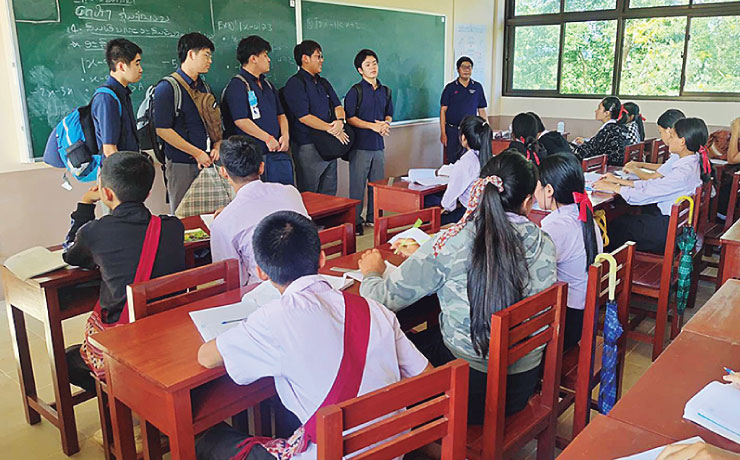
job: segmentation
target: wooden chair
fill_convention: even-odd
[[[582,160],[582,168],[585,174],[587,172],[606,173],[607,169],[607,155],[597,155],[599,156],[590,157]]]
[[[600,312],[608,300],[609,274],[609,264],[604,261],[598,261],[589,266],[586,299],[581,339],[578,345],[565,352],[563,359],[561,378],[561,399],[558,412],[562,414],[571,404],[575,404],[571,439],[557,438],[558,447],[563,448],[585,428],[589,421],[591,409],[594,405],[591,398],[593,389],[600,383],[601,357],[603,346],[603,337],[598,335]],[[619,322],[624,326],[628,324],[630,299],[632,288],[632,273],[635,251],[635,243],[629,242],[611,253],[617,263],[615,298],[617,305]],[[617,400],[621,395],[621,388],[626,352],[626,333],[618,340],[617,383]]]
[[[441,223],[441,207],[432,207],[406,213],[385,217],[380,217],[376,220],[374,228],[374,243],[375,247],[379,247],[387,242],[395,235],[415,224],[418,219],[422,220],[421,229],[428,233],[435,233],[439,231]]]
[[[558,397],[561,371],[563,339],[562,332],[564,328],[567,303],[567,283],[558,282],[549,288],[492,315],[484,424],[480,426],[468,426],[467,458],[473,460],[501,459],[510,455],[535,437],[538,441],[537,459],[552,459],[554,455]],[[544,374],[540,393],[534,395],[522,411],[506,417],[505,412],[507,367],[539,346],[547,345],[543,356]]]
[[[696,209],[694,226],[697,234],[697,245],[701,244],[706,245],[705,240],[708,233],[718,234],[724,226],[716,221],[718,196],[712,198],[711,193],[715,183],[711,180],[699,187],[697,193],[695,207]],[[692,282],[690,300],[692,300],[698,287],[698,280],[702,278],[701,273],[711,265],[708,261],[704,261],[703,256],[706,250],[705,247],[700,248],[697,246],[694,255],[694,270],[692,273]],[[689,306],[693,308],[693,302],[689,302]]]
[[[343,256],[356,252],[356,237],[351,224],[345,223],[342,225],[319,231],[319,236],[322,248],[327,258],[331,258]]]
[[[667,160],[670,155],[668,147],[662,140],[656,139],[653,143],[650,154],[650,162],[657,164],[663,164]]]
[[[711,225],[704,234],[704,256],[711,257],[715,250],[720,247],[720,237],[730,228],[740,215],[740,209],[737,208],[740,204],[740,171],[734,173],[731,185],[729,198],[725,221],[723,225],[717,224]],[[716,288],[719,290],[721,281],[719,276],[701,275],[700,279],[714,280],[716,284]],[[719,269],[718,263],[711,261],[707,261],[705,265]],[[716,214],[716,208],[711,211],[712,219]]]
[[[670,302],[671,291],[676,282],[679,252],[676,246],[676,238],[685,226],[692,226],[695,219],[690,215],[690,204],[686,199],[672,206],[664,254],[659,255],[637,251],[633,274],[632,294],[655,300],[657,305],[656,311],[640,309],[632,306],[630,310],[635,316],[628,325],[628,337],[647,343],[652,344],[652,359],[655,360],[663,350],[665,335],[666,323],[669,318],[669,309],[671,322],[671,339],[678,334],[682,320],[678,318],[675,302]],[[646,316],[655,317],[655,330],[653,335],[634,330]]]
[[[320,409],[317,415],[317,438],[318,460],[340,460],[354,453],[353,459],[362,460],[373,458],[390,459],[412,451],[437,440],[442,440],[441,460],[465,460],[465,429],[467,421],[468,363],[460,358],[445,365],[415,377],[404,380],[359,397]],[[349,429],[361,427],[344,435]]]
[[[645,143],[639,143],[637,144],[629,145],[625,148],[623,165],[626,165],[628,162],[633,161],[642,162],[644,158],[644,151]]]

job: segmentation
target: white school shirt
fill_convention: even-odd
[[[237,384],[245,385],[267,376],[274,377],[276,389],[282,403],[305,424],[325,399],[336,377],[343,352],[345,307],[342,293],[333,289],[317,275],[303,276],[291,283],[279,299],[259,309],[242,322],[217,337],[216,344],[229,375]],[[404,334],[394,313],[375,301],[366,298],[369,305],[371,326],[366,362],[359,392],[362,395],[421,373],[429,363]],[[293,458],[297,460],[312,460],[317,458],[316,444],[311,444],[305,452]]]
[[[259,180],[255,180],[241,187],[232,201],[213,221],[210,228],[211,234],[210,243],[213,262],[234,258],[239,261],[240,276],[241,284],[246,285],[257,280],[256,265],[253,253],[252,242],[253,231],[263,218],[277,211],[293,211],[305,216],[309,217],[301,196],[297,189],[293,186],[276,183],[266,183]]]
[[[697,153],[676,159],[671,165],[670,170],[666,170],[663,177],[654,179],[635,181],[633,187],[621,187],[620,194],[629,205],[640,205],[657,204],[663,215],[669,216],[675,200],[684,195],[692,195],[702,182],[700,176],[700,157]]]
[[[678,154],[670,153],[668,159],[661,165],[659,167],[656,171],[657,172],[664,176],[667,174],[667,171],[670,171],[674,162],[680,158]]]
[[[458,200],[462,205],[467,207],[472,186],[475,181],[480,175],[480,169],[479,154],[476,150],[469,149],[466,153],[453,164],[449,176],[449,182],[442,198],[441,203],[442,207],[448,211],[454,211],[457,207]]]

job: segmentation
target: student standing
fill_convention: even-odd
[[[393,115],[393,106],[391,90],[379,82],[378,75],[378,56],[373,50],[363,49],[354,57],[354,65],[362,79],[349,90],[345,97],[345,111],[348,123],[355,128],[355,138],[352,149],[349,153],[349,171],[350,175],[349,192],[350,198],[360,200],[356,212],[356,229],[362,235],[362,213],[365,190],[367,188],[368,203],[365,222],[373,225],[374,206],[372,189],[367,187],[367,183],[385,178],[384,161],[384,138],[390,134],[390,125]]]
[[[143,71],[141,66],[142,50],[138,45],[126,39],[118,38],[109,41],[106,45],[105,56],[110,74],[103,86],[109,88],[115,93],[115,97],[107,93],[99,93],[92,100],[91,111],[98,147],[104,155],[108,156],[118,151],[139,151],[139,141],[137,137],[136,117],[134,113],[128,85],[140,81]]]
[[[456,65],[459,78],[445,86],[441,98],[440,122],[441,128],[441,143],[445,147],[446,157],[445,163],[454,163],[463,153],[459,141],[459,124],[466,115],[478,115],[485,120],[487,120],[486,110],[487,104],[483,88],[479,82],[472,80],[473,62],[468,56],[462,56],[457,61]]]
[[[627,145],[627,139],[623,125],[619,124],[618,121],[623,113],[621,103],[618,98],[611,96],[603,99],[594,111],[596,120],[603,122],[597,133],[591,139],[585,139],[582,137],[578,137],[573,141],[576,145],[574,152],[580,159],[606,154],[608,158],[608,164],[618,166],[624,165],[624,152]]]
[[[624,166],[624,170],[629,173],[636,175],[641,180],[645,180],[663,177],[664,173],[672,167],[674,161],[678,159],[678,155],[674,153],[670,153],[668,159],[662,164],[643,162],[630,161]],[[661,140],[668,147],[671,138],[674,134],[673,127],[678,120],[685,118],[684,113],[676,109],[669,109],[660,116],[657,121],[658,129]],[[647,169],[651,171],[645,171]]]
[[[557,280],[569,283],[563,349],[567,350],[578,344],[581,338],[588,278],[588,267],[595,261],[595,256],[603,250],[603,241],[593,217],[593,208],[585,188],[585,179],[581,164],[573,155],[565,153],[552,155],[542,159],[539,169],[540,175],[535,195],[540,208],[551,211],[541,222],[541,228],[552,238],[557,254]]]
[[[291,185],[264,182],[259,179],[264,171],[262,148],[253,138],[240,135],[235,135],[223,141],[220,149],[221,173],[230,183],[235,193],[234,198],[217,216],[211,226],[211,249],[213,262],[235,257],[239,262],[241,284],[246,285],[257,282],[258,278],[252,247],[252,236],[254,229],[263,218],[277,211],[287,210],[296,212],[304,216],[308,216],[300,194],[296,188]]]
[[[299,190],[315,192],[336,196],[337,186],[337,160],[324,160],[319,153],[312,138],[311,130],[324,131],[335,137],[343,144],[349,143],[349,137],[344,129],[346,119],[344,109],[331,84],[319,74],[323,67],[324,57],[320,45],[312,40],[305,40],[294,47],[294,57],[296,64],[300,67],[299,71],[288,80],[283,90],[285,109],[289,112],[293,158],[296,164],[296,176]]]
[[[240,40],[237,50],[237,59],[241,66],[237,76],[233,77],[226,88],[223,96],[222,107],[226,138],[236,134],[247,135],[257,141],[264,156],[265,171],[262,179],[266,182],[277,182],[289,185],[294,185],[292,162],[288,153],[289,145],[289,131],[287,118],[284,113],[277,90],[264,75],[270,71],[271,63],[268,53],[273,50],[268,42],[259,36],[253,35]]]
[[[178,57],[181,65],[172,76],[177,80],[181,97],[181,107],[178,114],[176,111],[173,85],[166,81],[161,81],[156,87],[154,97],[154,114],[156,133],[165,143],[167,190],[169,196],[171,213],[174,213],[191,184],[198,174],[200,169],[211,166],[212,162],[218,159],[218,146],[222,136],[220,132],[220,111],[217,105],[205,104],[206,98],[212,94],[200,75],[209,72],[215,47],[211,40],[201,33],[193,32],[183,35],[178,42]]]
[[[315,413],[322,407],[331,403],[332,394],[340,393],[339,402],[367,393],[421,373],[430,367],[427,360],[414,346],[402,331],[395,315],[377,302],[334,289],[317,274],[326,261],[316,227],[309,219],[290,211],[280,211],[265,218],[255,229],[253,241],[260,280],[269,280],[281,293],[281,298],[255,311],[244,321],[201,346],[198,353],[198,362],[209,369],[224,365],[227,373],[237,384],[247,385],[263,377],[273,377],[277,393],[283,405],[297,416],[303,425],[287,443],[282,440],[251,439],[223,423],[208,431],[196,443],[197,460],[292,458],[310,460],[317,459],[317,446],[308,439],[315,439]]]

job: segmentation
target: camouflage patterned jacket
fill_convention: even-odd
[[[487,373],[487,357],[481,357],[474,351],[470,331],[470,307],[467,294],[467,273],[475,226],[472,220],[461,232],[448,240],[435,259],[432,250],[434,238],[423,245],[395,271],[385,278],[375,274],[370,274],[364,278],[360,288],[361,295],[377,301],[394,311],[399,311],[427,295],[437,293],[441,308],[440,326],[445,344],[454,355],[469,362],[472,368]],[[530,280],[525,292],[526,297],[535,294],[557,282],[555,246],[549,236],[525,217],[509,214],[510,221],[523,240]],[[537,349],[509,366],[508,374],[518,373],[533,369],[540,363],[543,349]]]

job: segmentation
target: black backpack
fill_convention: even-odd
[[[363,93],[361,83],[356,83],[350,88],[355,90],[358,94],[356,106],[355,111],[356,116],[360,109],[363,98]],[[381,84],[378,79],[378,85],[386,90],[386,102],[385,109],[387,109],[388,105],[392,100],[392,96],[391,89],[386,86]]]

